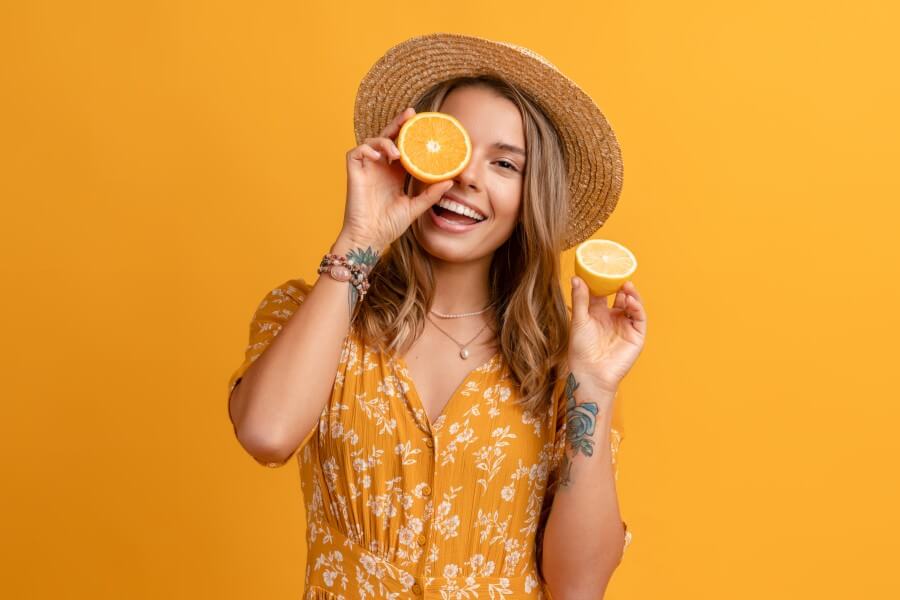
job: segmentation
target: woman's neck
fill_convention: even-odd
[[[463,263],[453,263],[432,259],[432,269],[435,280],[435,294],[431,309],[444,313],[455,313],[473,312],[483,309],[490,301],[490,295],[488,279],[491,261],[491,255],[479,260]]]

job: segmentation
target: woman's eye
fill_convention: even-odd
[[[501,160],[497,162],[499,163],[503,163],[512,167],[512,170],[517,170],[513,164],[508,161],[502,160]],[[503,167],[506,168],[508,167]]]

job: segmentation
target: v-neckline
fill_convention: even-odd
[[[412,376],[408,365],[404,357],[400,356],[399,352],[392,352],[391,356],[395,362],[397,362],[401,369],[400,369],[409,386],[410,395],[414,400],[417,409],[422,411],[423,418],[428,425],[430,430],[433,430],[436,423],[445,415],[455,399],[467,383],[472,379],[475,374],[494,362],[498,357],[502,357],[502,350],[498,350],[489,358],[469,371],[466,374],[446,401],[433,421],[429,417],[427,411],[419,393],[416,383]]]

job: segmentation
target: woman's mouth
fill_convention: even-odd
[[[428,211],[435,226],[444,231],[452,233],[462,233],[470,231],[486,219],[479,221],[468,216],[462,215],[441,207],[435,204]]]

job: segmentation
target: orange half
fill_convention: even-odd
[[[415,115],[406,121],[400,129],[396,142],[402,165],[414,177],[429,184],[453,178],[465,169],[471,158],[471,142],[468,134],[460,122],[449,114],[438,112],[422,112]]]

